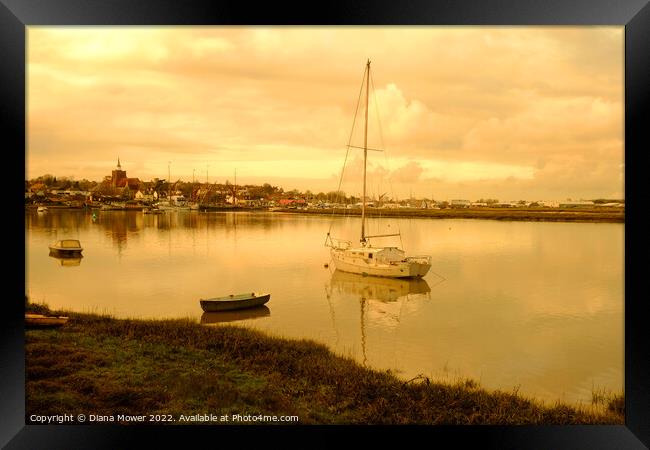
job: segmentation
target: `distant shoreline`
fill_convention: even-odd
[[[366,216],[373,217],[421,218],[444,219],[476,219],[514,221],[574,222],[611,223],[625,223],[625,208],[616,207],[564,208],[483,208],[435,209],[423,209],[407,208],[393,209],[371,208],[366,209]],[[361,209],[325,208],[277,208],[272,208],[272,212],[299,214],[349,216],[360,216]],[[268,207],[241,207],[231,206],[222,208],[216,207],[201,212],[270,212]],[[60,210],[83,210],[83,207],[48,206],[48,208]],[[36,209],[36,206],[27,206],[27,210]],[[136,208],[129,208],[125,210],[140,210]],[[194,213],[198,211],[185,211]]]
[[[582,222],[600,222],[625,223],[625,208],[573,208],[569,209],[561,208],[480,208],[446,209],[387,209],[367,208],[366,215],[370,217],[428,218],[441,219],[478,219],[520,221]],[[277,212],[328,215],[340,215],[359,216],[361,213],[360,209],[344,209],[282,209]]]

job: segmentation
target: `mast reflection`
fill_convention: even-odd
[[[362,353],[362,364],[366,366],[367,360],[366,346],[367,342],[366,329],[366,322],[369,318],[371,322],[394,328],[399,324],[404,303],[412,298],[425,295],[428,299],[431,290],[427,281],[421,278],[410,279],[406,278],[392,278],[368,276],[335,270],[332,274],[329,284],[326,288],[326,295],[329,303],[332,321],[334,325],[334,312],[330,301],[331,297],[351,297],[359,300],[360,310],[360,333]]]

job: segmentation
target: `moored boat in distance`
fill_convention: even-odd
[[[82,248],[79,240],[71,239],[62,239],[64,240],[59,240],[54,243],[49,245],[50,252],[60,255],[78,255],[82,252],[83,248]]]
[[[37,212],[47,212],[48,210],[48,208],[44,206],[40,206],[37,208]]]
[[[165,212],[156,207],[145,207],[142,210],[144,215],[145,214],[162,214]]]
[[[226,311],[240,309],[250,308],[262,305],[268,302],[270,298],[270,293],[261,293],[251,292],[253,293],[233,294],[227,296],[208,299],[200,299],[200,305],[204,312],[209,312]]]

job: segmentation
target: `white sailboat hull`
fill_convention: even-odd
[[[396,261],[384,262],[351,255],[347,251],[340,249],[332,248],[331,253],[336,269],[346,272],[354,273],[364,275],[399,278],[416,277],[423,277],[429,270],[431,266],[428,258],[406,258],[401,261]]]

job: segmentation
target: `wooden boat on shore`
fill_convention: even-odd
[[[254,293],[236,294],[232,294],[228,296],[206,299],[200,299],[201,308],[206,312],[226,311],[256,307],[264,304],[268,302],[270,298],[270,293]]]
[[[26,327],[33,328],[47,328],[58,327],[63,325],[67,322],[69,318],[64,316],[47,316],[39,314],[33,314],[25,313],[25,323]]]
[[[79,240],[69,239],[65,239],[57,241],[49,246],[50,251],[55,254],[62,255],[78,255],[82,252],[83,248],[82,248]]]

